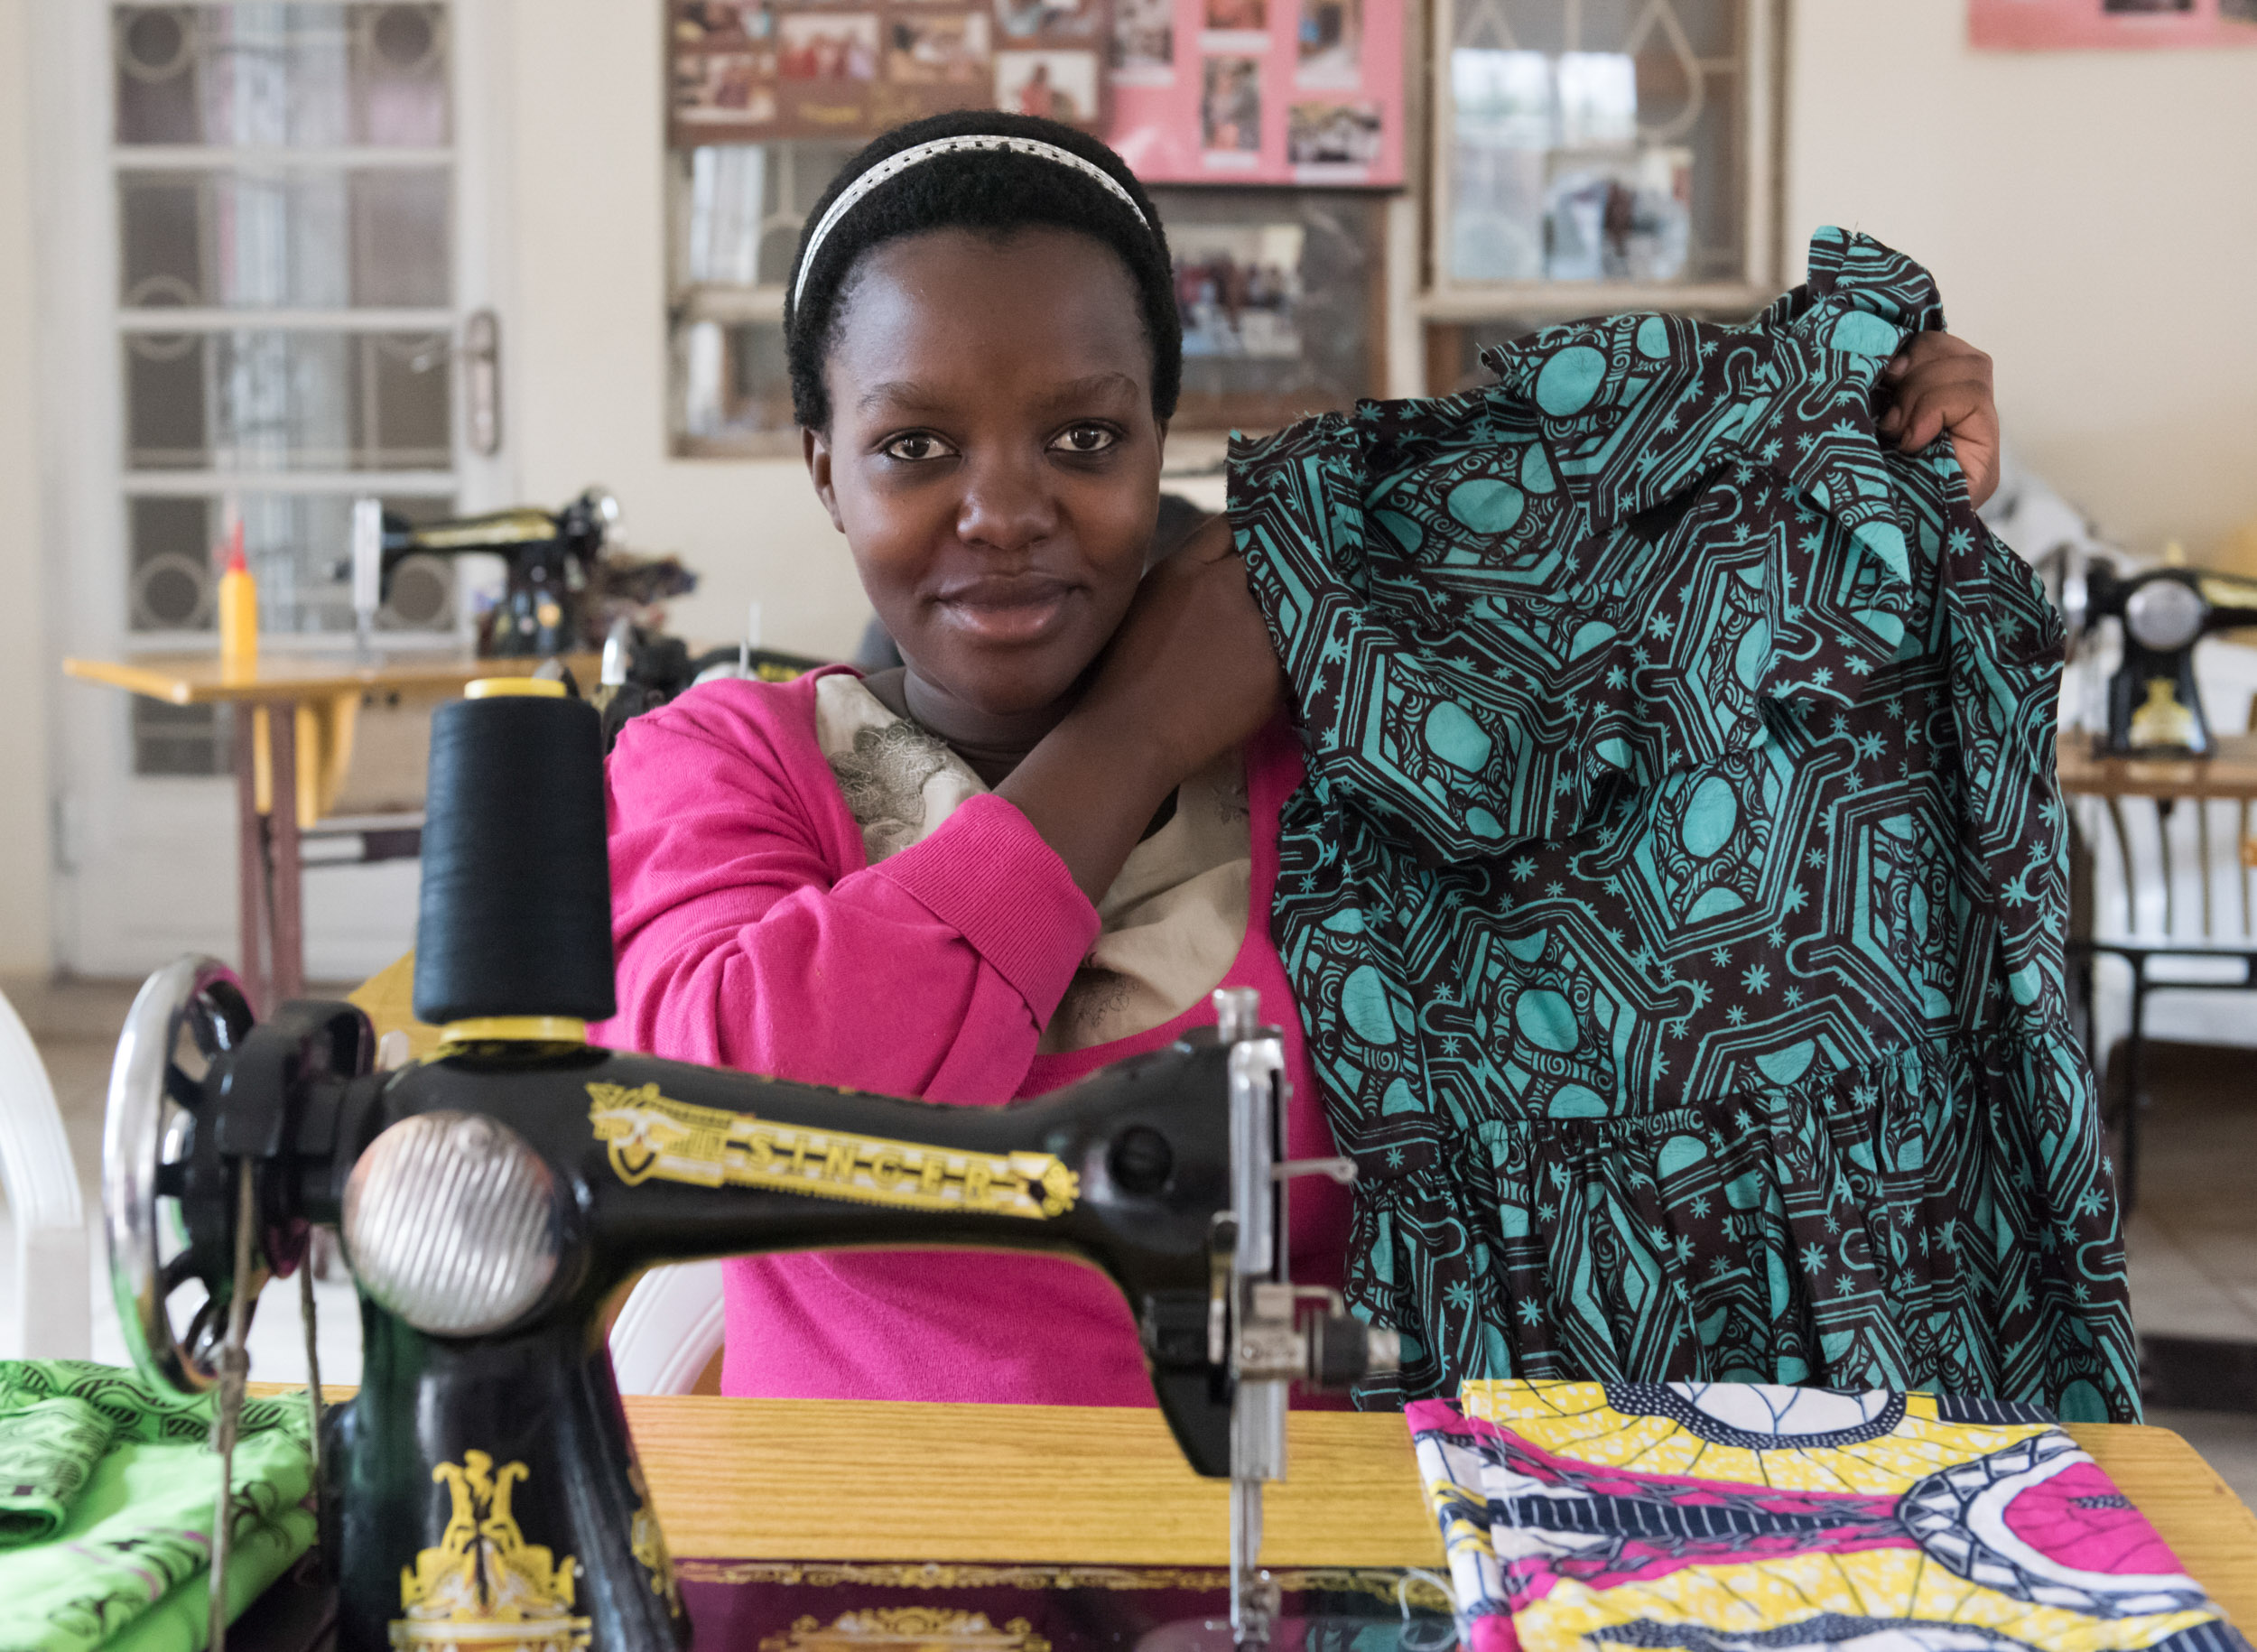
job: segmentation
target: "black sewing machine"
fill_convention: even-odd
[[[581,645],[580,602],[620,513],[617,500],[606,490],[591,487],[554,512],[526,506],[416,526],[396,513],[384,512],[381,518],[379,597],[389,597],[393,575],[403,560],[416,554],[447,557],[477,552],[499,555],[508,563],[508,580],[503,602],[495,615],[486,651],[496,657],[538,656],[565,653]]]
[[[2105,729],[2097,746],[2105,754],[2131,756],[2207,756],[2214,749],[2212,734],[2202,707],[2195,668],[2195,644],[2206,635],[2257,624],[2257,581],[2190,568],[2165,566],[2120,577],[2112,562],[2064,546],[2040,564],[2064,617],[2072,655],[2090,640],[2100,620],[2115,617],[2122,625],[2122,656],[2108,684]]]
[[[243,1340],[257,1293],[302,1262],[311,1227],[336,1227],[361,1296],[365,1367],[358,1396],[320,1428],[324,1554],[339,1577],[341,1647],[680,1647],[689,1629],[627,1431],[602,1329],[605,1307],[648,1264],[756,1251],[832,1247],[977,1246],[1066,1252],[1101,1267],[1134,1310],[1159,1406],[1194,1470],[1231,1479],[1232,1628],[1241,1646],[1266,1640],[1275,1600],[1258,1567],[1263,1480],[1282,1477],[1288,1383],[1340,1387],[1396,1361],[1396,1338],[1345,1316],[1336,1295],[1288,1280],[1285,1182],[1298,1173],[1351,1174],[1342,1162],[1284,1162],[1282,1046],[1248,990],[1217,993],[1221,1025],[1040,1100],[998,1108],[949,1107],[773,1081],[590,1047],[581,1027],[612,1007],[597,713],[584,703],[523,684],[442,709],[435,723],[415,1007],[446,1033],[436,1056],[391,1072],[373,1072],[370,1024],[349,1004],[299,1001],[256,1023],[232,974],[209,959],[185,959],[152,976],[132,1007],[111,1078],[103,1181],[112,1270],[128,1346],[144,1375],[185,1397],[218,1390],[218,1444],[227,1449],[247,1364]],[[553,899],[521,911],[530,861]],[[179,1331],[170,1299],[200,1288],[204,1301]]]

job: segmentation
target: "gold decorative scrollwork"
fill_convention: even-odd
[[[569,1555],[556,1562],[548,1547],[525,1543],[511,1508],[512,1489],[531,1472],[523,1462],[511,1462],[496,1471],[491,1455],[472,1449],[460,1463],[436,1464],[432,1478],[448,1486],[451,1513],[438,1545],[420,1551],[413,1565],[402,1568],[402,1617],[389,1624],[389,1645],[425,1652],[578,1652],[590,1645],[590,1620],[571,1615],[577,1561]]]
[[[826,1627],[813,1616],[799,1617],[787,1631],[763,1638],[758,1652],[1050,1652],[1050,1641],[1035,1632],[1026,1619],[1013,1619],[998,1629],[983,1613],[947,1608],[910,1606],[843,1612]]]

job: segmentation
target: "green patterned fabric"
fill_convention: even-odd
[[[163,1404],[130,1371],[80,1362],[0,1362],[0,1475],[11,1495],[5,1506],[16,1521],[12,1546],[0,1550],[0,1652],[88,1652],[100,1646],[145,1652],[190,1652],[203,1646],[218,1461],[209,1449],[210,1404]],[[247,1399],[234,1461],[232,1553],[227,1584],[232,1618],[281,1575],[313,1541],[314,1518],[302,1505],[311,1488],[305,1402],[301,1398]],[[23,1532],[51,1520],[42,1541],[23,1541]]]
[[[1300,707],[1310,773],[1284,812],[1275,923],[1339,1146],[1360,1165],[1348,1287],[1358,1310],[1405,1332],[1405,1369],[1366,1402],[1449,1394],[1466,1378],[1718,1379],[1911,1389],[2040,1402],[2067,1419],[2136,1419],[2139,1397],[2116,1199],[2063,993],[2064,820],[2052,773],[2061,628],[2031,574],[1975,517],[1947,441],[1909,457],[1881,445],[1871,424],[1878,372],[1909,333],[1944,323],[1927,273],[1872,240],[1824,229],[1812,242],[1809,282],[1742,329],[1648,314],[1553,328],[1490,356],[1495,387],[1317,418],[1233,452],[1231,513]]]

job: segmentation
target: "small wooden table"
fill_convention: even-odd
[[[247,674],[225,671],[216,654],[138,656],[124,661],[66,659],[65,673],[179,706],[224,703],[253,710],[255,728],[239,729],[234,745],[238,834],[239,972],[260,1015],[304,991],[300,832],[335,792],[351,755],[354,714],[365,695],[413,690],[452,691],[480,677],[530,674],[542,662],[534,658],[479,659],[456,654],[399,654],[370,663],[265,652]],[[581,682],[593,683],[596,660],[585,655],[567,662]]]
[[[2064,793],[2115,799],[2133,797],[2257,801],[2257,733],[2218,736],[2214,755],[2205,758],[2139,758],[2094,755],[2089,730],[2063,730],[2057,761],[2059,782]]]

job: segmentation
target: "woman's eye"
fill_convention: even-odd
[[[887,457],[906,461],[920,461],[943,457],[948,450],[945,444],[937,437],[924,433],[913,433],[895,438],[885,444],[882,450]]]
[[[1110,429],[1098,425],[1075,425],[1063,432],[1052,445],[1056,450],[1077,455],[1092,455],[1107,451],[1117,444],[1119,438]]]

